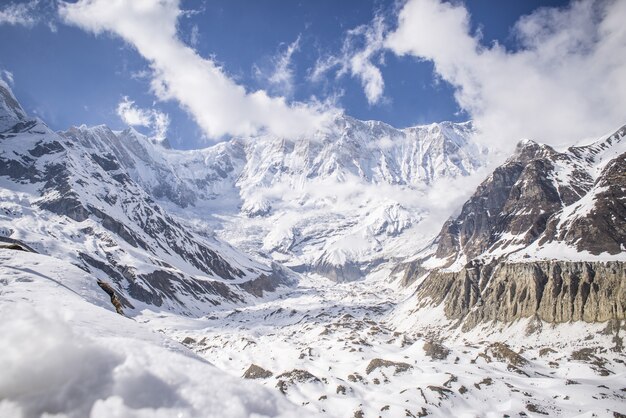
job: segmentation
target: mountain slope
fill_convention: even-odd
[[[465,204],[459,216],[446,222],[433,246],[414,262],[405,266],[404,284],[418,280],[417,297],[423,307],[443,304],[447,319],[462,322],[465,330],[482,322],[494,320],[509,322],[519,318],[535,316],[547,322],[620,320],[626,317],[626,168],[626,126],[588,146],[573,147],[563,152],[529,141],[520,142],[516,154],[492,173]]]
[[[139,307],[144,304],[191,313],[203,313],[210,306],[225,302],[242,302],[251,296],[248,290],[257,295],[293,281],[289,273],[277,266],[271,267],[251,259],[206,232],[192,230],[179,219],[174,219],[134,182],[126,168],[120,162],[123,158],[115,144],[117,137],[105,128],[96,128],[109,135],[110,142],[91,137],[80,141],[53,133],[42,121],[22,117],[17,124],[1,133],[0,178],[2,214],[0,220],[0,234],[26,243],[40,252],[73,262],[100,279],[112,282],[118,291],[125,296],[126,308]]]

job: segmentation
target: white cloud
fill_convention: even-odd
[[[13,73],[7,70],[3,70],[1,71],[0,72],[0,79],[4,80],[10,85],[8,86],[13,86],[14,82],[14,77]]]
[[[168,130],[170,122],[169,116],[167,114],[160,112],[153,112],[153,122],[154,138],[158,141],[162,141],[166,139],[167,130]]]
[[[252,135],[265,132],[283,136],[294,136],[314,131],[325,125],[332,115],[318,103],[288,103],[284,97],[271,97],[264,91],[247,92],[243,86],[236,84],[212,59],[204,59],[179,39],[177,29],[177,21],[181,13],[178,0],[80,0],[75,3],[60,3],[59,12],[64,21],[97,34],[107,32],[117,35],[136,48],[138,52],[150,62],[153,72],[152,89],[160,100],[177,100],[193,117],[208,137],[217,138],[227,135]]]
[[[192,47],[196,47],[199,43],[200,37],[199,29],[198,25],[194,24],[191,29],[190,36],[190,43]]]
[[[21,25],[30,27],[36,24],[39,21],[35,12],[40,0],[32,0],[26,3],[11,3],[0,9],[0,24]]]
[[[118,105],[116,110],[119,117],[127,124],[131,126],[141,126],[151,128],[153,132],[152,138],[158,141],[165,140],[170,121],[168,115],[155,109],[143,109],[135,106],[135,102],[125,96],[121,102]]]
[[[311,74],[311,80],[318,81],[325,73],[336,69],[336,76],[340,77],[349,73],[360,80],[369,104],[379,103],[383,97],[384,87],[384,82],[381,71],[372,61],[377,58],[382,59],[382,51],[386,26],[382,15],[377,15],[371,25],[362,25],[347,32],[340,56],[328,56],[318,60]],[[358,46],[359,41],[362,45]]]
[[[520,138],[527,137],[557,145],[573,143],[583,138],[595,137],[626,122],[626,16],[626,1],[599,1],[587,0],[575,1],[565,8],[542,8],[520,19],[515,26],[514,33],[520,44],[518,49],[511,51],[498,44],[483,46],[479,35],[471,33],[469,12],[462,4],[442,2],[437,0],[409,0],[399,12],[397,29],[387,36],[385,46],[400,55],[408,55],[433,62],[437,75],[455,88],[455,97],[460,106],[470,114],[486,142],[508,149]]]
[[[296,40],[290,44],[288,44],[284,50],[273,59],[273,71],[267,78],[267,82],[275,89],[285,95],[290,96],[293,94],[294,86],[294,77],[293,54],[300,49],[300,36],[298,36]]]

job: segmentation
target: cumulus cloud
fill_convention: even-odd
[[[33,0],[26,3],[10,3],[2,8],[0,8],[0,24],[19,25],[30,27],[35,25],[38,21],[35,11],[39,4],[39,0]]]
[[[154,140],[161,141],[165,140],[170,121],[168,115],[155,109],[143,109],[135,106],[135,102],[125,96],[121,102],[118,105],[116,110],[119,117],[127,124],[131,126],[141,126],[151,128],[153,132],[152,136]]]
[[[370,105],[379,103],[383,97],[384,87],[384,80],[379,67],[372,62],[376,59],[383,60],[382,51],[386,27],[383,15],[377,15],[371,25],[362,25],[348,31],[340,54],[336,56],[327,56],[318,60],[311,74],[311,79],[318,82],[327,72],[336,71],[336,77],[338,78],[348,74],[359,79],[363,87],[367,100]]]
[[[152,89],[160,100],[176,100],[196,121],[208,137],[217,138],[227,135],[253,135],[266,132],[282,136],[294,136],[315,131],[324,126],[331,117],[331,112],[319,103],[288,103],[284,97],[272,97],[262,90],[250,92],[236,83],[212,60],[201,57],[178,37],[177,20],[182,13],[179,7],[179,0],[80,0],[75,3],[60,3],[59,12],[64,21],[96,34],[109,33],[117,35],[136,48],[139,53],[149,61],[153,72],[151,83]]]
[[[479,34],[472,33],[470,26],[470,14],[462,4],[444,2],[437,0],[409,0],[400,10],[397,28],[385,38],[385,46],[400,55],[408,55],[433,62],[437,75],[455,87],[455,97],[460,106],[472,116],[485,141],[506,148],[523,136],[558,145],[570,144],[585,138],[598,136],[626,122],[626,24],[626,2],[617,0],[600,1],[588,0],[574,1],[566,8],[541,8],[519,20],[515,25],[513,34],[520,46],[511,51],[496,43],[489,46],[482,45]]]

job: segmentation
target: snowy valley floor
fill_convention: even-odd
[[[320,277],[304,277],[297,288],[284,290],[278,298],[247,307],[218,307],[205,318],[190,318],[145,309],[130,319],[116,314],[107,297],[86,273],[70,264],[47,256],[0,249],[0,416],[39,416],[44,412],[72,416],[168,417],[327,416],[338,417],[473,416],[487,417],[518,416],[614,417],[626,413],[626,357],[615,349],[615,329],[603,333],[607,325],[567,324],[554,328],[544,324],[542,333],[526,335],[527,323],[518,323],[498,331],[490,327],[462,335],[435,321],[437,310],[430,314],[410,313],[415,304],[408,288],[403,295],[382,279],[338,285]],[[244,373],[255,380],[242,379]]]
[[[204,318],[193,319],[145,311],[136,319],[181,342],[219,368],[236,377],[241,377],[245,374],[311,412],[336,417],[501,416],[619,416],[626,413],[626,356],[611,349],[615,346],[612,336],[602,332],[606,327],[572,324],[554,328],[544,325],[543,334],[526,336],[527,322],[496,331],[491,327],[465,335],[443,330],[446,324],[437,324],[426,318],[429,331],[421,325],[411,324],[412,331],[398,332],[406,319],[395,310],[399,291],[381,280],[336,284],[319,277],[304,277],[297,288],[282,294],[280,298],[253,306],[219,310]],[[410,298],[398,310],[405,310],[414,305]]]

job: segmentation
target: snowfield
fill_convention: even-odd
[[[255,379],[310,411],[334,417],[387,417],[416,416],[461,417],[520,416],[613,417],[614,412],[626,413],[626,357],[616,350],[612,334],[605,332],[608,324],[594,325],[578,323],[555,326],[544,324],[542,332],[532,320],[499,327],[489,326],[464,334],[450,329],[441,312],[433,311],[411,322],[413,301],[409,289],[401,296],[394,286],[376,279],[348,284],[333,284],[327,279],[318,276],[304,278],[298,288],[272,301],[242,308],[218,310],[205,318],[189,318],[145,312],[136,319],[180,341],[233,376],[242,376],[253,363],[272,375]]]
[[[274,299],[248,306],[216,308],[212,314],[198,319],[146,308],[131,319],[116,314],[106,293],[84,271],[52,257],[5,249],[0,250],[0,348],[4,356],[0,357],[0,416],[33,417],[44,413],[69,417],[154,416],[208,417],[317,416],[343,417],[454,416],[518,416],[611,417],[626,410],[626,360],[609,324],[584,324],[542,325],[530,320],[499,327],[487,326],[469,333],[455,332],[436,310],[416,317],[410,288],[400,293],[394,284],[381,280],[388,272],[366,281],[339,285],[319,276],[304,276],[297,288],[283,291]],[[261,368],[246,373],[252,364]],[[255,380],[242,379],[244,373]]]
[[[280,394],[254,383],[242,381],[213,366],[209,362],[160,332],[151,330],[132,319],[116,314],[107,296],[85,272],[68,263],[50,257],[19,251],[0,249],[0,370],[0,417],[66,416],[71,417],[290,417],[307,415]]]

